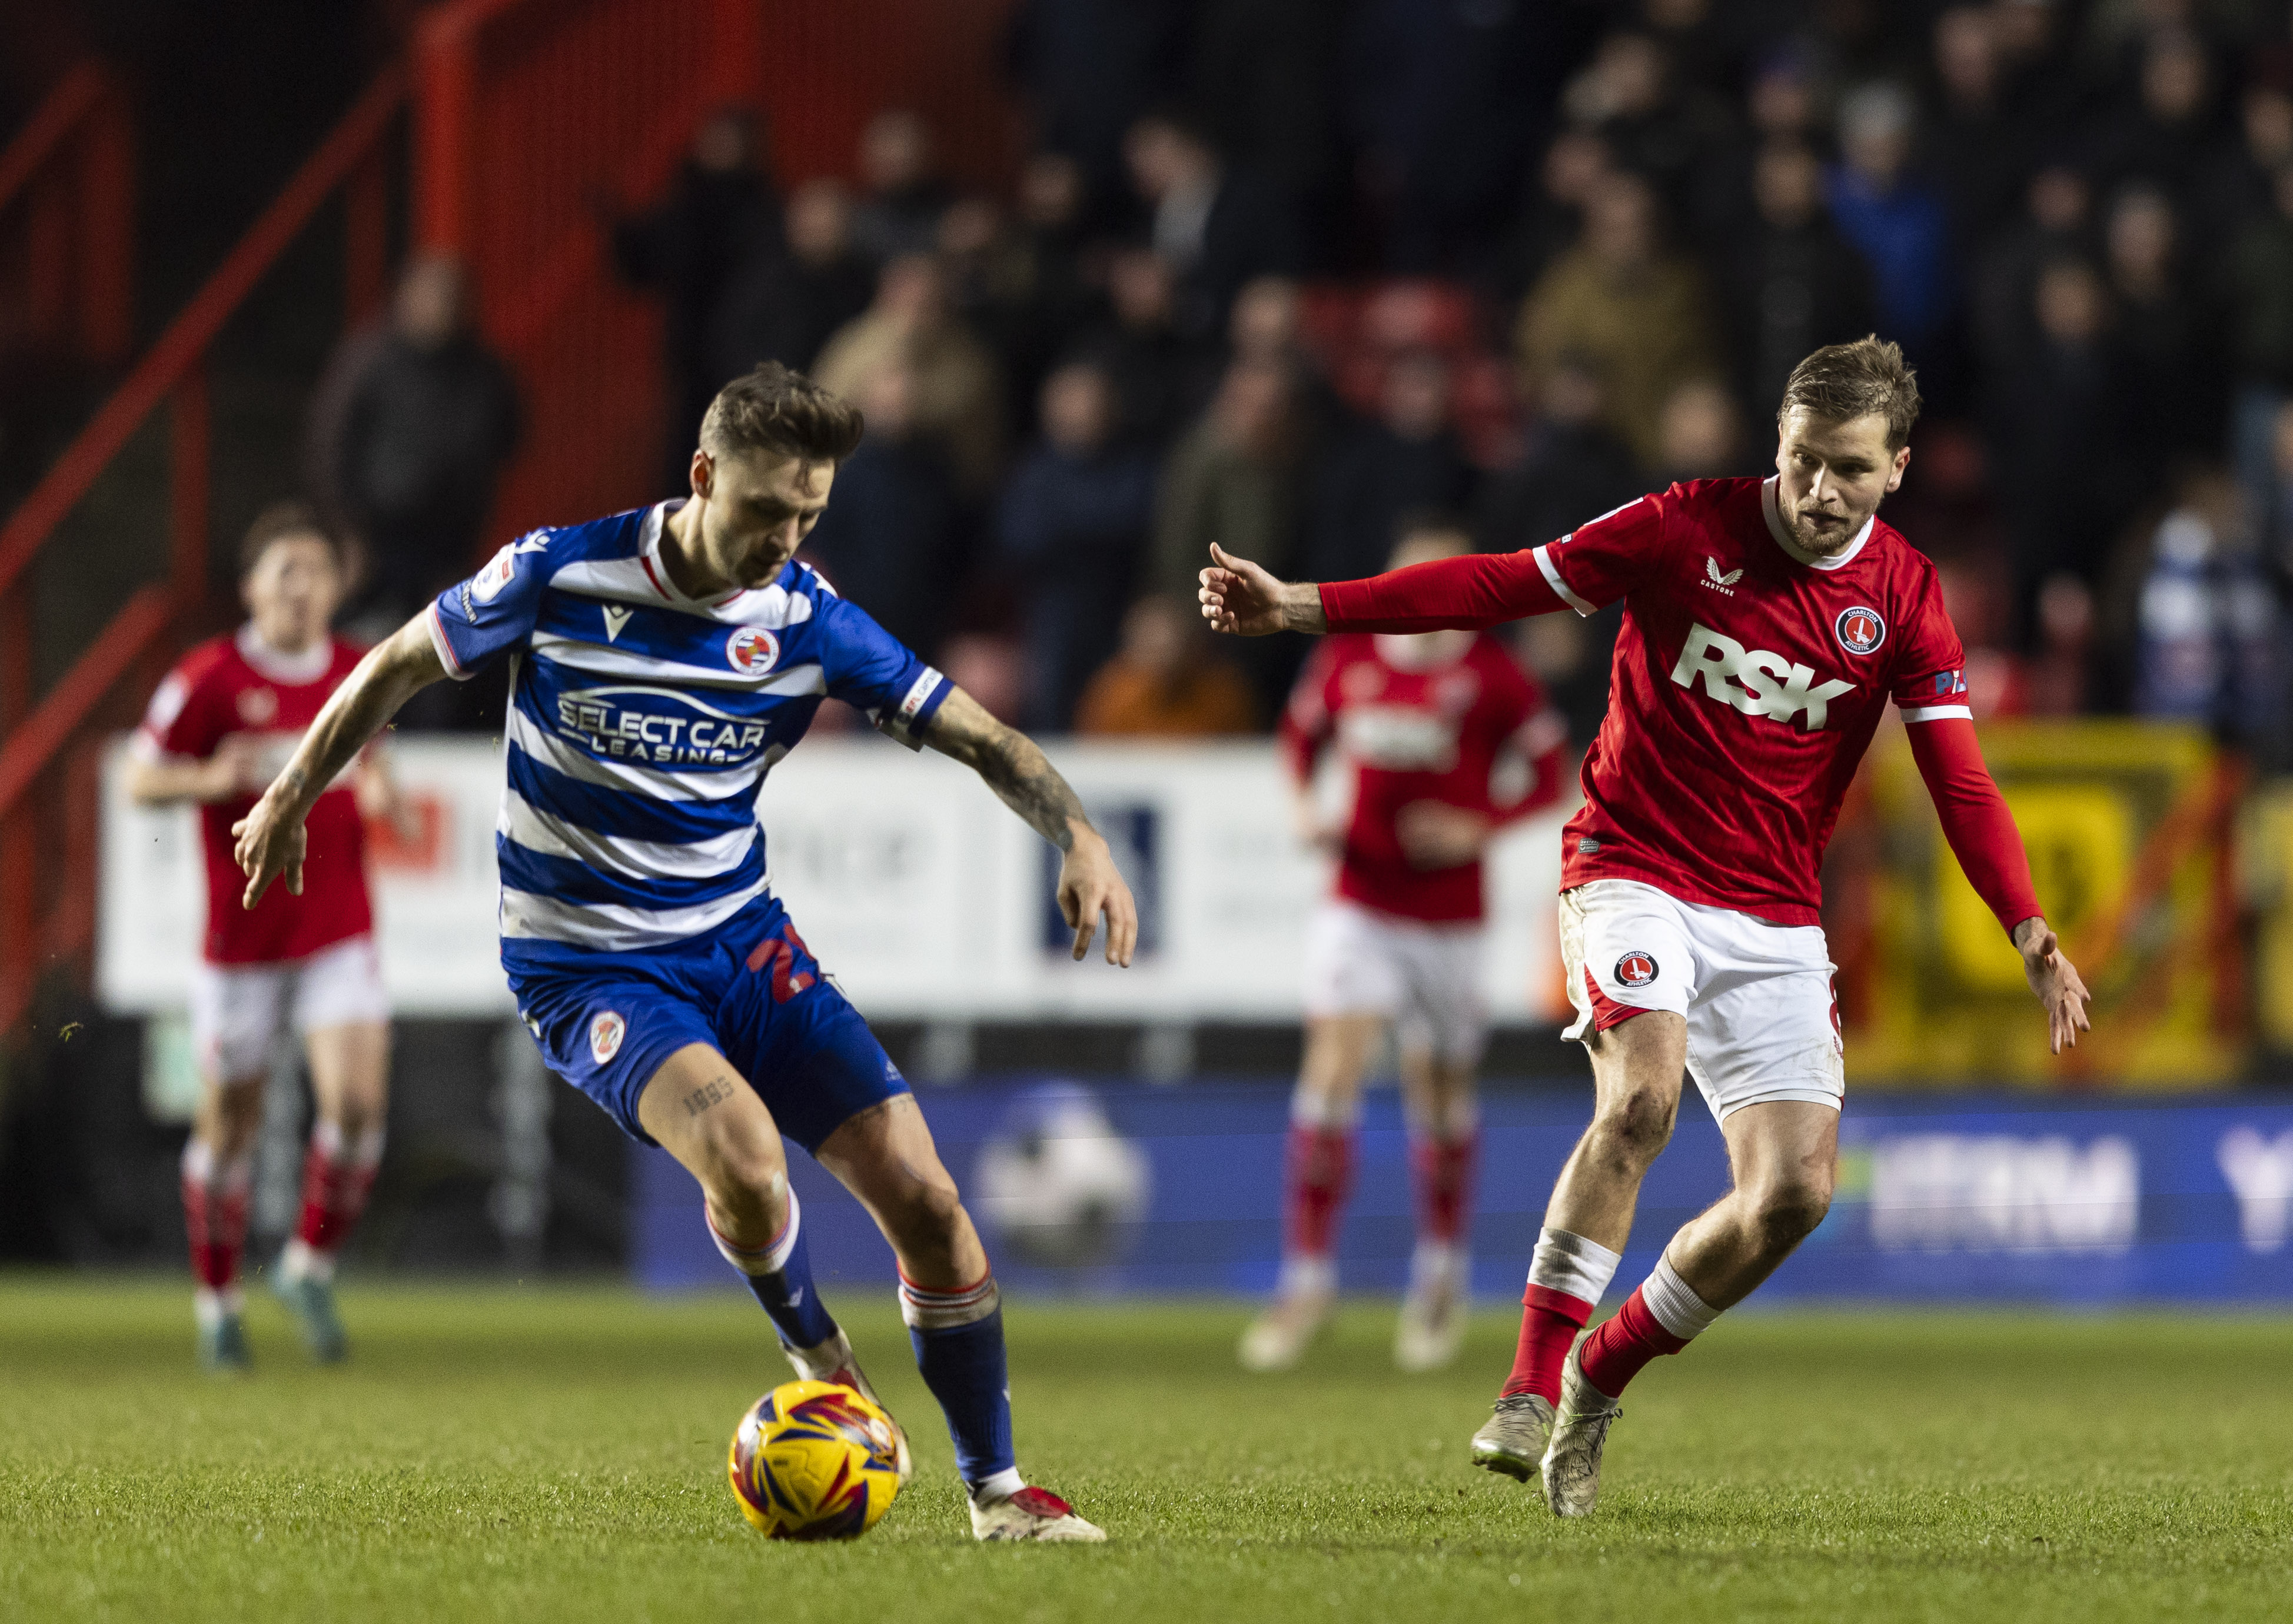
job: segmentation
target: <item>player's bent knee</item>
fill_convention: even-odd
[[[960,1225],[964,1213],[960,1194],[952,1179],[943,1173],[937,1177],[920,1177],[904,1183],[893,1197],[887,1216],[903,1240],[920,1245],[941,1244],[954,1236]]]
[[[1670,1139],[1676,1113],[1676,1096],[1669,1097],[1655,1089],[1631,1089],[1600,1105],[1592,1129],[1610,1155],[1645,1165],[1660,1153]]]
[[[1818,1228],[1827,1214],[1832,1194],[1827,1184],[1792,1181],[1767,1186],[1757,1196],[1755,1210],[1762,1240],[1770,1251],[1789,1250]]]
[[[776,1208],[785,1198],[788,1179],[785,1155],[775,1131],[758,1131],[747,1124],[736,1124],[708,1137],[703,1182],[720,1198],[742,1206],[758,1202]]]

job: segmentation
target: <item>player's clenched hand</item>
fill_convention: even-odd
[[[2057,1054],[2076,1045],[2078,1032],[2092,1030],[2086,1008],[2091,997],[2073,965],[2061,950],[2057,935],[2042,918],[2032,918],[2017,926],[2014,938],[2030,988],[2047,1013],[2050,1051]]]
[[[1255,562],[1231,555],[1214,544],[1210,549],[1213,565],[1200,571],[1198,597],[1203,617],[1217,631],[1247,636],[1264,635],[1284,630],[1319,632],[1325,627],[1318,591],[1312,583],[1284,584]]]
[[[1127,967],[1133,959],[1138,933],[1138,914],[1132,893],[1117,869],[1105,841],[1093,831],[1079,830],[1062,863],[1057,895],[1065,923],[1077,931],[1072,956],[1078,963],[1087,956],[1102,913],[1106,922],[1106,957],[1108,963]]]
[[[299,896],[303,891],[303,868],[308,839],[301,816],[289,816],[280,804],[275,784],[231,830],[237,840],[233,856],[247,877],[242,907],[252,909],[273,880],[283,875],[289,893]]]

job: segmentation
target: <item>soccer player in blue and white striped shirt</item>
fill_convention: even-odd
[[[770,362],[721,391],[706,416],[690,471],[692,498],[523,537],[370,652],[327,704],[290,764],[235,830],[249,907],[278,877],[300,893],[304,819],[322,791],[414,691],[443,677],[463,680],[501,655],[510,658],[505,789],[498,829],[502,961],[521,1012],[551,1064],[637,1139],[666,1147],[699,1179],[719,1249],[747,1277],[800,1375],[871,1390],[814,1289],[781,1137],[803,1144],[866,1205],[895,1250],[903,1308],[924,1379],[945,1411],[979,1539],[1101,1539],[1102,1532],[1015,1468],[999,1299],[984,1251],[903,1079],[809,951],[772,891],[755,802],[765,775],[799,741],[824,696],[848,700],[893,738],[965,762],[1065,855],[1057,895],[1082,958],[1104,917],[1107,961],[1128,966],[1138,933],[1134,901],[1075,795],[1032,741],[1000,723],[793,556],[827,503],[838,464],[859,443],[862,415],[801,376]]]

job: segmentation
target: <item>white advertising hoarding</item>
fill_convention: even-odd
[[[1304,919],[1327,883],[1326,867],[1294,838],[1287,782],[1271,745],[1261,741],[1183,746],[1062,743],[1049,751],[1108,835],[1145,913],[1145,949],[1129,972],[1071,963],[1058,949],[1049,901],[1050,851],[968,771],[928,751],[915,755],[871,735],[816,737],[772,774],[760,796],[774,885],[809,944],[864,1013],[891,1019],[1290,1020],[1297,1016]],[[375,838],[376,903],[385,973],[398,1008],[407,1014],[484,1015],[511,1009],[496,957],[493,828],[501,779],[498,747],[475,739],[412,739],[394,746],[394,771],[421,819],[419,839]],[[105,1004],[126,1013],[181,1008],[201,930],[202,869],[193,813],[140,810],[124,796],[121,750],[114,749],[105,776],[97,980]],[[1553,919],[1560,812],[1525,820],[1499,843],[1491,868],[1492,936],[1486,992],[1497,1020],[1544,1022],[1562,1018]]]

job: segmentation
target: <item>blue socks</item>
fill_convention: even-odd
[[[780,1234],[764,1248],[743,1248],[730,1242],[710,1224],[711,1234],[721,1254],[745,1276],[752,1292],[774,1323],[782,1341],[800,1350],[815,1347],[837,1335],[837,1323],[822,1305],[814,1282],[801,1227],[799,1204],[793,1191],[789,1192],[787,1218]]]
[[[976,1499],[1004,1499],[1022,1485],[1015,1466],[1004,1338],[998,1289],[991,1274],[971,1288],[954,1291],[930,1290],[901,1280],[900,1300],[922,1378],[945,1412],[960,1475]]]

